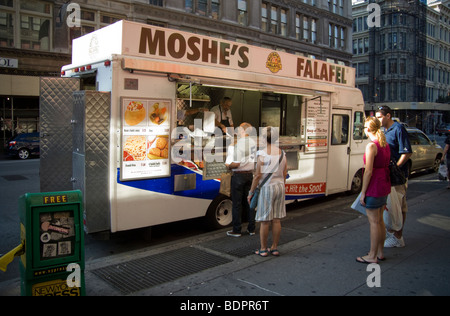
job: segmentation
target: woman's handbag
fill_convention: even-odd
[[[404,173],[398,165],[392,159],[389,164],[390,176],[391,186],[393,186],[402,185],[406,183],[406,178]]]
[[[255,190],[251,199],[250,205],[250,209],[255,210],[257,206],[260,190],[259,185]]]
[[[270,177],[274,171],[281,163],[282,160],[284,155],[284,152],[282,151],[279,162],[278,166],[275,166],[271,173],[269,173],[260,185],[258,185],[253,194],[250,204],[250,209],[255,210],[257,206],[258,201],[260,192],[260,188],[265,184]]]

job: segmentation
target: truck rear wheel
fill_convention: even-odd
[[[214,230],[226,227],[230,225],[232,221],[232,203],[231,198],[220,194],[213,200],[208,209],[205,218],[206,223],[207,227]]]
[[[358,170],[358,172],[354,175],[354,179],[353,177],[350,193],[352,194],[355,194],[360,192],[362,188],[363,176],[362,170]]]

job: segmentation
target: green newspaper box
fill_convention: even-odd
[[[21,286],[21,296],[85,296],[84,271],[85,266],[84,259],[84,241],[82,199],[81,191],[68,191],[66,192],[38,193],[29,193],[19,197],[19,204],[21,236],[22,242],[25,246],[24,254],[20,257]]]

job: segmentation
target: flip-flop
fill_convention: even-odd
[[[386,259],[386,257],[381,258],[377,256],[377,260],[380,261],[385,261]],[[368,254],[367,253],[367,255],[368,255]]]
[[[375,262],[371,262],[367,261],[362,257],[358,257],[357,256],[356,261],[363,264],[375,264],[379,263],[377,261]]]
[[[271,249],[269,250],[272,255],[275,256],[280,256],[280,252],[276,249]]]
[[[257,249],[255,252],[255,254],[260,256],[262,257],[266,257],[268,256],[268,252],[267,250],[263,250]]]

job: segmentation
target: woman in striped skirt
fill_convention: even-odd
[[[264,136],[267,142],[266,148],[257,152],[257,163],[256,170],[248,198],[249,204],[254,191],[258,185],[268,176],[270,177],[261,188],[257,206],[256,222],[261,222],[260,233],[260,237],[261,247],[255,253],[266,258],[269,252],[275,256],[281,255],[277,249],[281,231],[281,219],[286,216],[285,197],[285,183],[287,172],[287,165],[285,155],[277,145],[278,137],[277,129],[272,127],[268,127]],[[273,243],[269,249],[267,245],[270,224],[272,224]],[[283,156],[280,163],[281,154]]]

